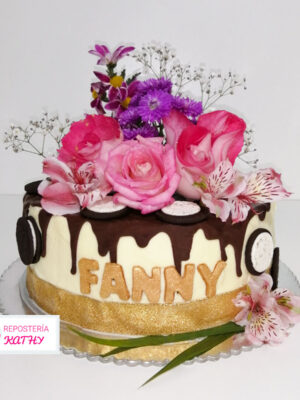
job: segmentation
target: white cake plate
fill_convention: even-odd
[[[19,258],[9,266],[4,272],[0,278],[0,314],[11,315],[38,314],[48,314],[42,309],[29,297],[26,285],[26,269]],[[158,361],[154,360],[134,360],[126,359],[126,351],[123,359],[118,359],[112,356],[105,358],[100,356],[78,351],[78,349],[60,346],[62,353],[80,358],[86,358],[91,361],[99,361],[102,363],[107,363],[112,362],[118,365],[125,365],[132,366],[139,365],[148,366],[152,365],[157,366],[164,366],[169,360]],[[300,295],[300,285],[296,277],[293,273],[284,263],[280,261],[279,270],[279,280],[278,287],[290,289],[295,295]],[[261,346],[242,346],[238,348],[232,348],[226,352],[221,352],[215,355],[207,355],[196,357],[192,360],[187,361],[183,364],[189,365],[195,362],[215,361],[221,358],[227,358],[233,355],[237,355],[244,351],[248,351]],[[101,333],[77,327],[83,332],[89,334],[93,334],[99,337],[112,338],[131,338],[134,336],[116,335],[105,333]],[[68,327],[73,325],[61,320],[61,330],[68,331]]]

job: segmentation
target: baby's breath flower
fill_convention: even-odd
[[[52,155],[56,155],[56,151],[61,145],[61,139],[66,134],[70,124],[70,120],[66,119],[65,121],[61,122],[58,115],[49,116],[48,112],[44,112],[39,120],[30,120],[27,127],[11,124],[9,130],[2,134],[4,144],[6,149],[11,149],[14,153],[26,152],[38,155],[44,157],[49,156],[48,146],[52,147],[54,142],[55,149]]]

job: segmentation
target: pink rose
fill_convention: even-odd
[[[245,122],[235,115],[226,111],[216,111],[200,115],[196,125],[187,119],[184,115],[177,111],[173,111],[163,120],[168,142],[176,148],[178,169],[181,176],[178,192],[187,197],[196,199],[200,198],[199,192],[193,187],[193,183],[200,180],[201,176],[211,174],[221,161],[229,160],[233,164],[244,143],[243,136],[246,126]]]
[[[135,141],[127,141],[120,144],[110,152],[107,167],[105,171],[105,176],[112,186],[113,190],[117,192],[114,196],[115,201],[136,209],[140,209],[143,214],[149,213],[157,210],[173,202],[172,196],[177,188],[180,178],[176,171],[176,167],[175,154],[173,148],[169,145],[163,146],[161,138],[143,138],[139,135]]]
[[[118,122],[113,118],[101,115],[87,115],[85,119],[72,124],[69,133],[64,136],[62,140],[62,147],[59,151],[58,159],[66,163],[73,168],[81,165],[89,161],[97,161],[101,162],[101,158],[108,150],[108,146],[113,147],[121,141],[121,131]],[[104,152],[102,148],[105,143],[106,148]]]
[[[72,169],[66,164],[61,161],[54,158],[50,158],[45,160],[43,164],[43,172],[50,176],[51,180],[45,180],[40,184],[38,189],[39,193],[42,197],[41,204],[43,208],[48,212],[55,215],[59,215],[76,213],[80,211],[80,207],[84,208],[93,204],[99,200],[103,199],[111,190],[111,186],[106,180],[102,171],[97,169],[94,163],[90,162],[84,163],[77,169]]]

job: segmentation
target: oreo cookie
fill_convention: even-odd
[[[115,204],[112,199],[112,196],[108,196],[104,199],[99,201],[93,205],[89,207],[81,209],[80,214],[86,218],[94,219],[99,220],[106,220],[110,219],[119,218],[129,213],[129,208],[120,204]]]
[[[19,254],[22,261],[25,265],[33,264],[39,261],[42,251],[42,237],[36,222],[33,217],[29,216],[30,217],[22,217],[18,219],[16,229],[16,235]]]
[[[183,225],[192,224],[200,222],[204,220],[208,217],[209,213],[207,209],[202,209],[197,203],[189,201],[183,200],[185,201],[177,200],[169,206],[165,207],[162,209],[156,212],[157,217],[161,220],[172,224]]]
[[[43,180],[39,180],[37,181],[31,182],[25,185],[24,188],[25,192],[29,194],[34,195],[38,194],[38,187],[42,181]]]
[[[247,242],[245,252],[245,263],[248,270],[252,275],[260,275],[269,268],[272,262],[274,247],[273,239],[271,233],[267,230],[262,228],[258,228],[250,236]]]

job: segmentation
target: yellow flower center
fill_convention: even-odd
[[[198,182],[194,182],[193,186],[198,187],[203,190],[206,190],[207,188],[206,178],[207,177],[203,176],[199,178],[202,179]]]
[[[121,86],[123,82],[123,80],[122,76],[119,76],[117,75],[115,76],[110,79],[110,82],[111,86],[115,87],[116,88]]]
[[[121,102],[122,107],[126,109],[127,109],[131,100],[130,96],[129,98],[128,96],[123,102]]]
[[[93,89],[92,95],[93,99],[97,99],[98,95],[98,93],[94,90]]]

